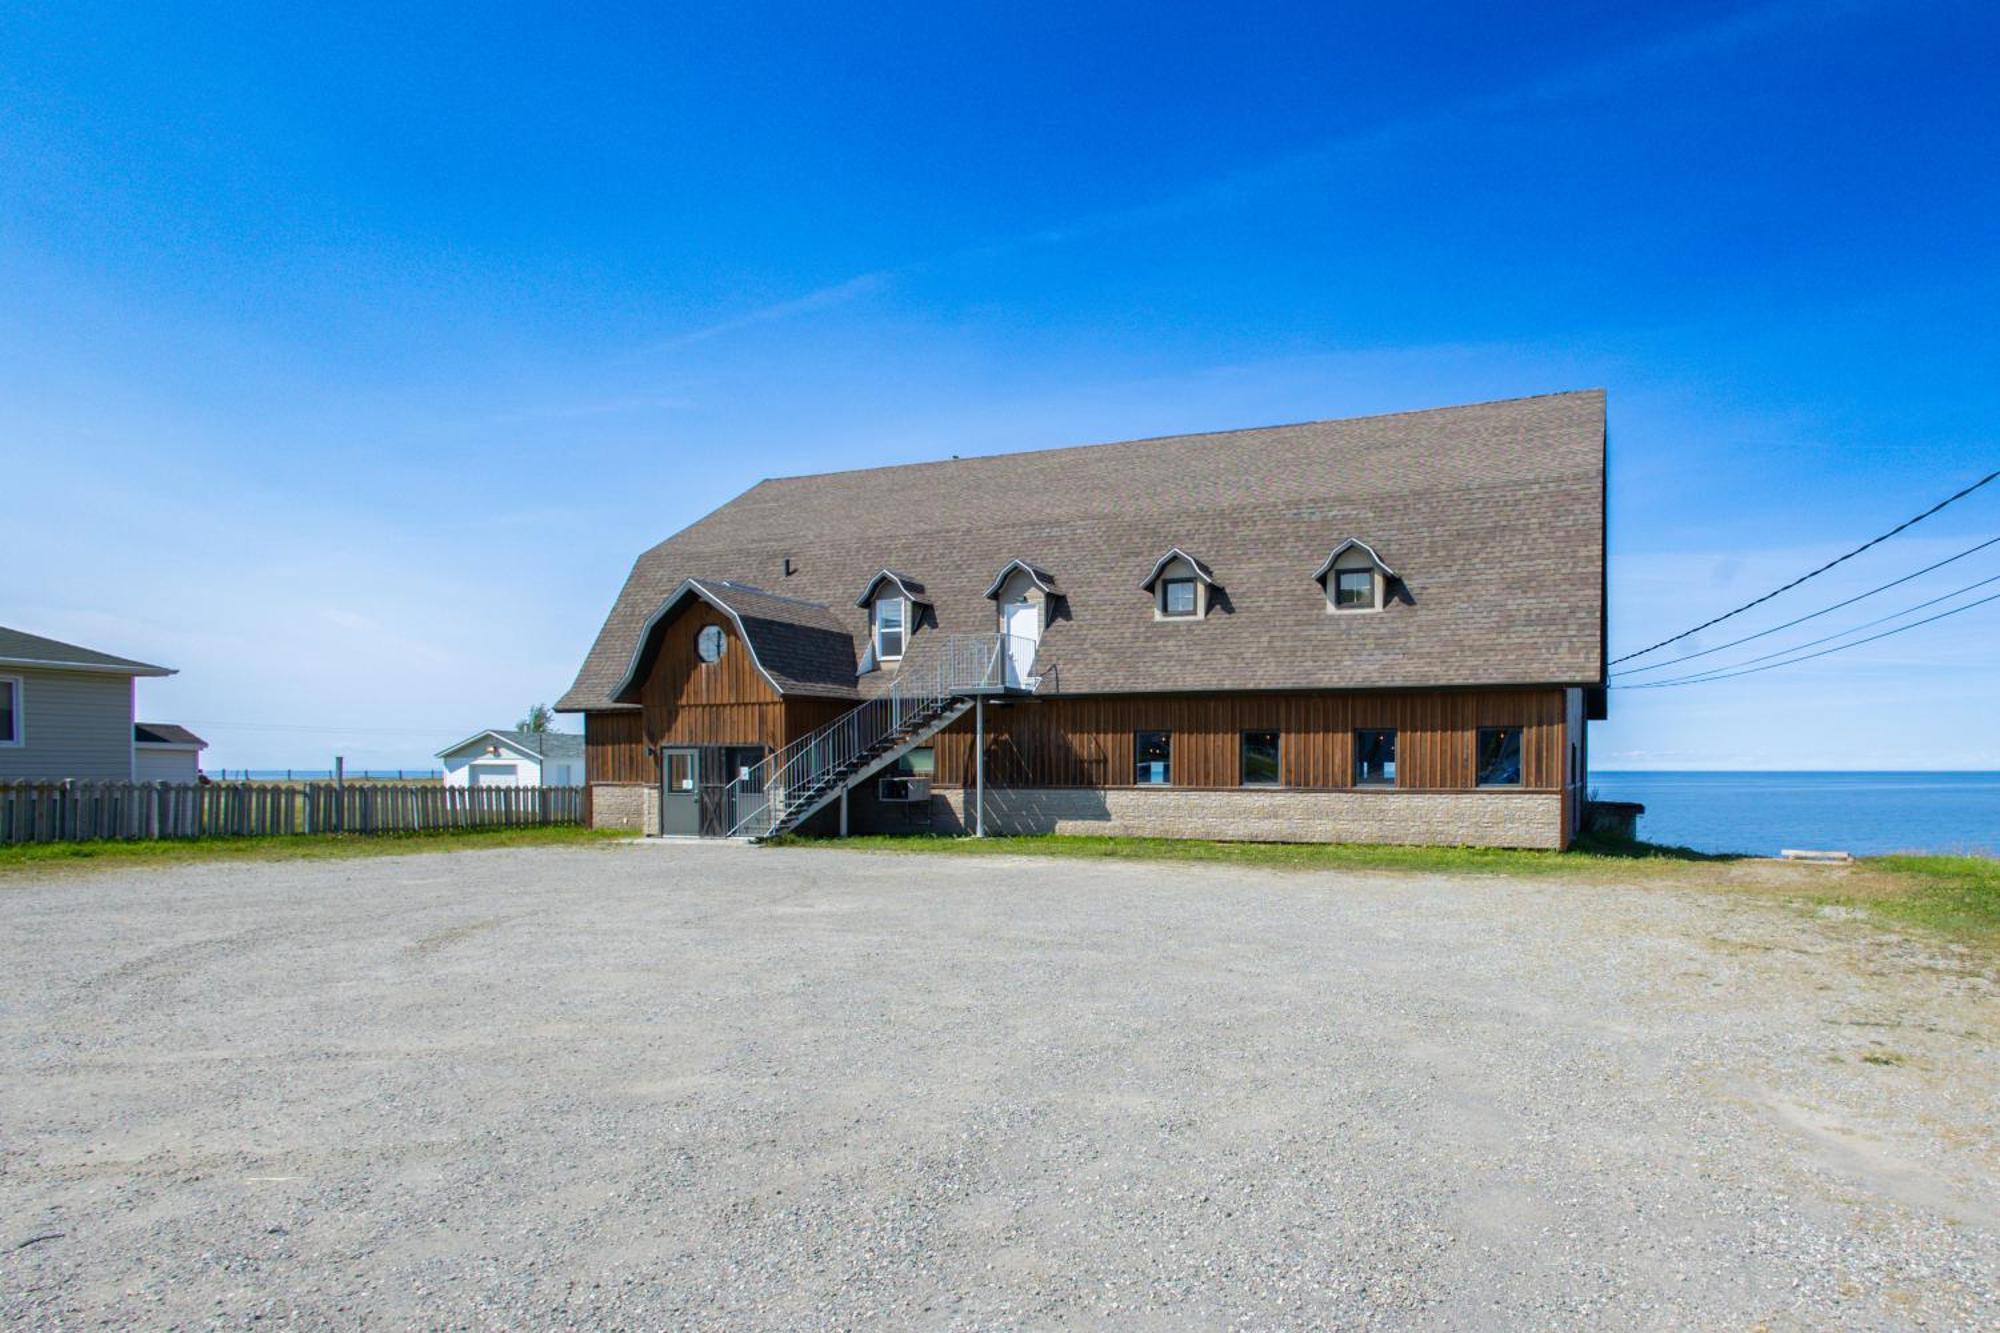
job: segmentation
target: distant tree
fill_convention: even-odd
[[[548,705],[537,703],[530,707],[525,717],[518,722],[515,730],[531,733],[546,733],[554,730],[554,715]]]

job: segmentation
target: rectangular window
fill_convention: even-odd
[[[1375,605],[1375,572],[1371,569],[1351,569],[1335,571],[1335,605],[1337,609],[1373,609]]]
[[[1360,730],[1355,733],[1355,782],[1359,785],[1394,785],[1396,781],[1396,731],[1383,729]]]
[[[895,771],[900,777],[918,777],[928,779],[935,775],[935,757],[934,746],[914,747],[899,757],[896,762]]]
[[[19,678],[0,678],[0,745],[15,746],[22,744],[22,725],[21,682]]]
[[[1164,731],[1141,731],[1135,733],[1135,785],[1168,785],[1171,781],[1171,733]]]
[[[1522,781],[1521,745],[1522,733],[1520,727],[1481,727],[1478,732],[1477,767],[1477,785],[1482,786],[1519,786]]]
[[[875,634],[875,649],[878,660],[888,661],[900,659],[904,652],[905,638],[905,601],[901,598],[884,598],[874,602]]]
[[[670,753],[667,757],[667,787],[670,792],[689,792],[694,789],[693,756],[685,753]]]
[[[1193,616],[1196,612],[1196,584],[1194,579],[1169,579],[1163,583],[1163,614],[1170,617]]]
[[[1245,786],[1274,786],[1280,784],[1280,746],[1279,733],[1275,731],[1246,731],[1241,734],[1241,784]]]

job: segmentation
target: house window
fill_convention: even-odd
[[[1141,731],[1135,733],[1135,785],[1168,785],[1171,781],[1171,733],[1166,731]]]
[[[1396,731],[1383,729],[1360,730],[1355,733],[1355,782],[1359,785],[1378,785],[1391,786],[1396,784]]]
[[[1162,613],[1169,617],[1193,617],[1197,611],[1196,581],[1191,578],[1175,578],[1162,581]]]
[[[892,597],[877,600],[873,606],[875,656],[882,661],[894,661],[903,657],[906,635],[906,599]]]
[[[1336,610],[1368,610],[1376,607],[1376,572],[1371,569],[1339,569],[1334,572],[1334,605]]]
[[[18,746],[23,743],[22,696],[22,681],[17,677],[0,678],[0,746]]]
[[[1482,786],[1519,786],[1522,781],[1521,741],[1522,735],[1520,727],[1483,727],[1478,730],[1477,767],[1477,785]]]
[[[898,757],[894,769],[898,776],[931,779],[935,772],[935,747],[923,746],[913,748]]]
[[[1241,734],[1241,784],[1245,786],[1275,786],[1280,784],[1280,744],[1279,733],[1275,731],[1246,731]]]

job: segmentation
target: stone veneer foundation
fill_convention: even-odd
[[[601,829],[623,829],[654,837],[660,832],[659,790],[651,785],[593,784],[590,788],[591,804],[591,827]]]
[[[1249,841],[1388,843],[1554,849],[1561,845],[1562,802],[1559,792],[1434,792],[1161,788],[1000,788],[986,792],[986,831],[992,835],[1060,834],[1165,837]],[[934,789],[929,824],[940,833],[969,831],[971,793],[966,789]]]
[[[1456,792],[1163,788],[994,788],[986,791],[987,832],[998,835],[1051,834],[1166,837],[1244,841],[1378,843],[1555,849],[1561,845],[1562,796],[1553,792]],[[873,799],[873,783],[865,783],[850,797],[850,832],[970,832],[970,789],[935,788],[928,807],[883,804]],[[592,827],[627,829],[650,836],[659,834],[658,790],[650,786],[599,784],[592,786]],[[808,832],[829,836],[837,830],[837,815],[831,806],[808,822]]]

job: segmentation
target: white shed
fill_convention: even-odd
[[[573,733],[485,730],[437,753],[442,767],[445,786],[580,786],[584,780],[584,737]]]
[[[133,777],[135,781],[192,784],[199,780],[199,756],[208,744],[186,728],[173,724],[135,722],[133,726]]]

